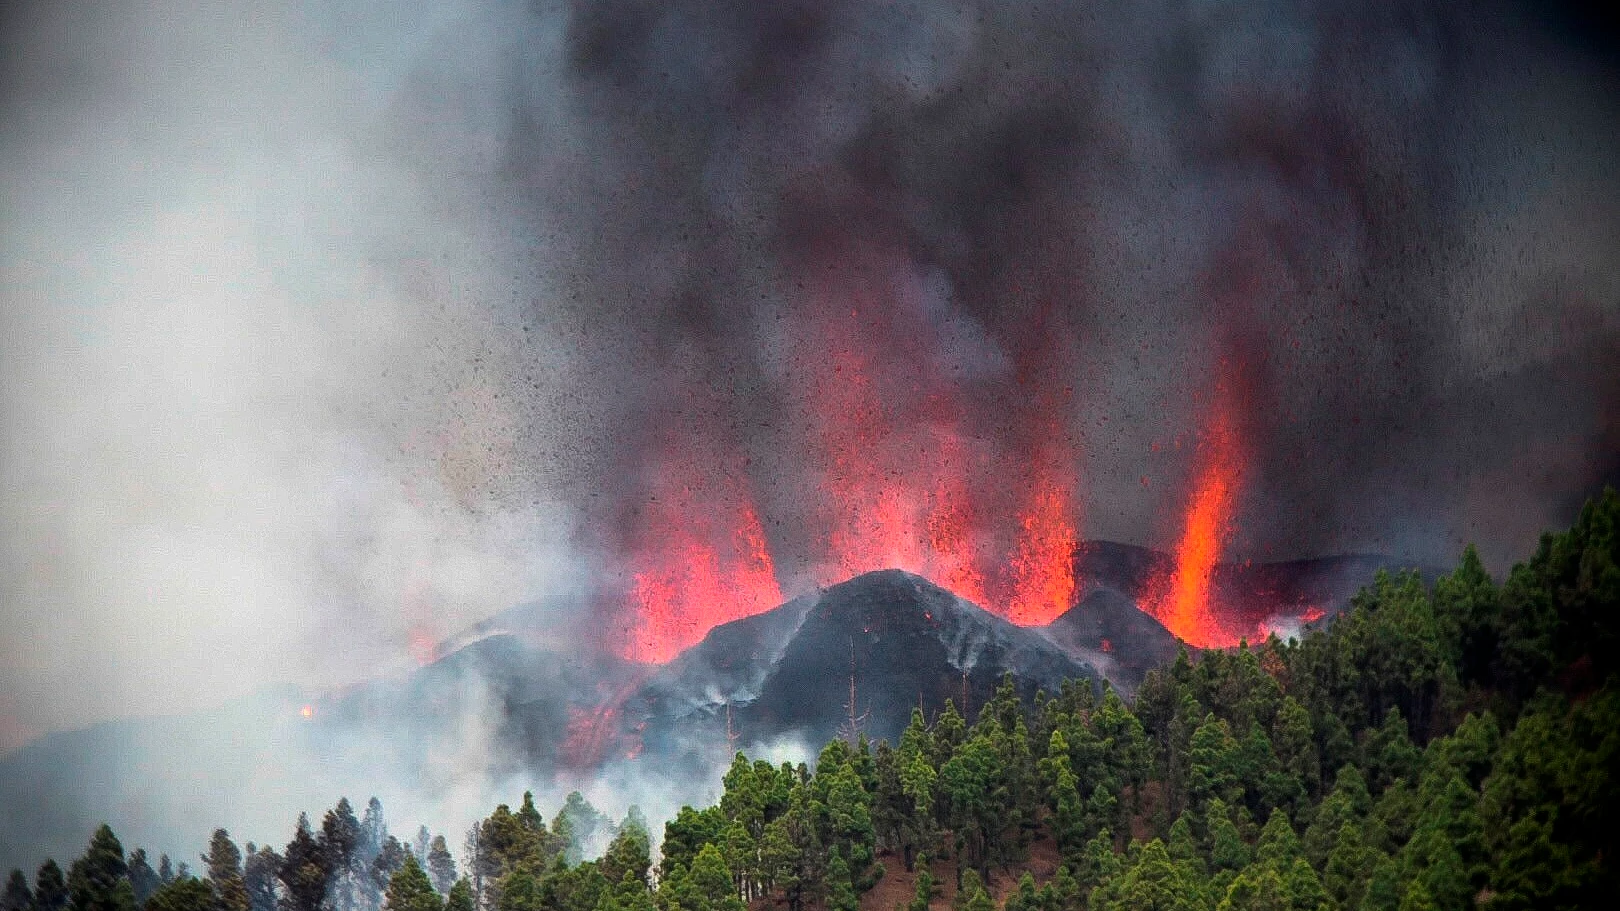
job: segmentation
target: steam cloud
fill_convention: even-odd
[[[3,13],[0,389],[0,748],[105,718],[212,707],[278,680],[339,687],[409,661],[410,653],[519,601],[540,600],[556,637],[624,622],[592,590],[622,594],[642,515],[672,464],[754,490],[784,590],[815,578],[829,516],[811,479],[828,474],[815,392],[849,382],[836,365],[859,361],[884,408],[882,435],[845,455],[895,465],[927,445],[945,407],[967,450],[984,535],[1006,520],[1027,470],[1058,449],[1077,481],[1083,536],[1167,546],[1175,540],[1214,379],[1236,376],[1245,467],[1231,555],[1272,558],[1377,550],[1442,561],[1473,540],[1499,569],[1620,469],[1620,179],[1615,178],[1616,72],[1608,48],[1575,41],[1566,22],[1508,4],[1267,3],[515,2],[469,0],[412,7],[356,1],[274,10],[238,3],[22,4]]]

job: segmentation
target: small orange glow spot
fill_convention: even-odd
[[[1106,638],[1102,638],[1100,644],[1100,650],[1105,653],[1110,653],[1114,650],[1111,641]]]
[[[312,718],[314,714],[314,706],[307,704],[300,708],[299,712],[300,716],[306,719]]]

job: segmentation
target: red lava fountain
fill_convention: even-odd
[[[646,546],[639,549],[630,591],[635,625],[620,642],[619,654],[633,660],[658,663],[667,661],[701,639],[714,626],[771,609],[783,601],[765,534],[751,497],[741,480],[708,481],[694,477],[682,483],[662,482],[644,515],[642,533]]]
[[[1011,591],[1007,606],[1007,619],[1019,625],[1045,625],[1063,614],[1073,605],[1077,584],[1072,560],[1078,543],[1073,517],[1075,513],[1071,489],[1048,476],[1040,479],[1031,493],[1031,502],[1019,517],[1020,531],[1016,550],[1011,559]]]
[[[1173,635],[1198,648],[1235,646],[1239,638],[1223,626],[1212,603],[1213,574],[1230,531],[1231,519],[1242,467],[1236,431],[1233,426],[1229,391],[1224,383],[1217,389],[1213,420],[1200,440],[1198,469],[1180,540],[1176,549],[1174,570],[1157,585],[1158,592],[1147,599],[1147,608]]]

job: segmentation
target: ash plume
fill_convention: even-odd
[[[846,454],[898,467],[929,445],[925,430],[950,420],[972,451],[975,520],[990,535],[1045,446],[1056,446],[1073,469],[1084,537],[1173,545],[1213,387],[1225,371],[1243,376],[1237,427],[1247,459],[1230,552],[1263,559],[1379,550],[1442,560],[1471,540],[1499,567],[1615,472],[1620,189],[1612,175],[1615,69],[1605,49],[1573,43],[1554,16],[1506,3],[1469,11],[1438,3],[1325,2],[1298,4],[868,3],[668,4],[620,2],[531,5],[532,23],[555,41],[512,60],[514,122],[504,144],[504,175],[536,227],[580,242],[559,292],[534,303],[535,317],[581,327],[576,417],[591,429],[580,483],[611,556],[657,492],[647,472],[670,459],[670,427],[712,472],[746,473],[757,492],[784,583],[812,574],[829,521],[814,479],[832,470],[818,447],[817,384],[839,384],[838,357],[860,362],[882,408],[881,431]],[[742,453],[724,466],[708,453]]]

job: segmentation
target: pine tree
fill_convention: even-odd
[[[732,876],[719,849],[714,844],[707,844],[699,852],[693,862],[689,872],[691,887],[701,896],[705,907],[711,911],[743,911],[744,907],[735,887]]]
[[[1355,908],[1359,906],[1367,884],[1374,872],[1380,857],[1377,851],[1363,845],[1360,826],[1354,822],[1345,821],[1324,866],[1324,884],[1340,908]]]
[[[251,902],[243,880],[242,859],[241,852],[230,838],[227,830],[221,828],[214,831],[211,839],[209,852],[202,857],[208,881],[213,891],[218,911],[250,911]]]
[[[38,911],[62,911],[67,907],[69,900],[68,889],[63,873],[54,860],[46,859],[36,873],[34,892],[34,908]]]
[[[1399,911],[1438,911],[1437,907],[1423,882],[1414,879],[1408,886],[1399,906]]]
[[[498,911],[539,911],[541,906],[538,885],[534,876],[526,867],[518,867],[501,878],[497,891],[498,897],[496,904]]]
[[[450,888],[444,906],[444,911],[474,911],[475,907],[472,887],[468,879],[464,877],[457,880]]]
[[[369,868],[381,850],[387,835],[387,829],[382,806],[379,799],[374,796],[369,799],[366,809],[360,822],[355,850],[358,868],[363,870]]]
[[[328,874],[328,895],[337,911],[355,911],[363,893],[371,891],[366,885],[365,867],[360,855],[360,848],[363,835],[361,822],[356,816],[348,799],[341,796],[336,805],[323,816],[319,842],[327,855],[325,864]],[[385,885],[384,881],[376,884],[379,890]]]
[[[913,898],[907,907],[908,911],[927,911],[937,891],[937,883],[929,868],[927,854],[916,857],[916,880]]]
[[[374,887],[380,892],[386,889],[391,882],[394,875],[402,869],[407,859],[411,857],[411,853],[397,838],[390,834],[384,840],[382,849],[372,863],[369,878]]]
[[[633,806],[600,859],[604,876],[612,882],[622,883],[628,875],[644,887],[647,885],[650,866],[650,838],[644,823],[639,819],[639,812]]]
[[[608,820],[589,803],[580,792],[575,791],[568,794],[562,807],[554,818],[552,831],[561,842],[561,850],[569,865],[579,864],[583,858],[584,847],[593,842],[599,832],[608,824]]]
[[[1361,901],[1358,906],[1359,911],[1398,911],[1403,892],[1398,863],[1385,855],[1379,859],[1366,885]]]
[[[1270,866],[1256,866],[1244,870],[1231,882],[1218,906],[1218,911],[1294,911],[1295,907],[1286,884],[1275,868]]]
[[[977,874],[971,871],[963,876],[970,875],[974,876],[971,881],[964,880],[962,892],[963,899],[960,903],[960,911],[996,911],[994,903]]]
[[[307,814],[300,814],[293,838],[287,846],[278,876],[285,889],[289,911],[322,911],[322,904],[325,899],[330,872],[328,854],[314,839]]]
[[[214,895],[208,884],[202,880],[188,876],[180,876],[160,887],[149,899],[145,907],[145,911],[211,911],[214,907]]]
[[[1032,875],[1026,870],[1020,878],[1017,886],[1004,903],[1002,911],[1041,911],[1041,902]]]
[[[30,887],[26,876],[21,870],[13,869],[8,878],[3,894],[0,894],[0,911],[33,911],[34,899],[33,891]]]
[[[443,911],[444,906],[428,877],[411,853],[406,852],[401,867],[390,879],[385,898],[385,911]]]
[[[96,831],[85,854],[72,864],[67,880],[69,904],[73,911],[133,911],[135,903],[133,889],[127,877],[127,865],[121,844],[110,828],[103,823]]]
[[[1051,896],[1050,911],[1079,911],[1083,907],[1085,898],[1078,881],[1067,864],[1059,865],[1057,873],[1050,884]]]
[[[136,905],[140,906],[144,904],[161,884],[157,872],[151,866],[145,849],[138,848],[130,854],[128,862],[128,873]]]
[[[1186,865],[1203,875],[1207,872],[1204,858],[1195,838],[1189,813],[1184,811],[1171,826],[1166,846],[1172,860]]]
[[[1359,769],[1353,765],[1346,765],[1338,771],[1333,790],[1318,806],[1311,824],[1307,828],[1302,842],[1307,856],[1314,864],[1323,865],[1333,849],[1335,840],[1346,824],[1360,825],[1371,809],[1372,801]]]
[[[1242,839],[1225,803],[1217,798],[1209,802],[1206,814],[1206,826],[1208,849],[1212,866],[1217,870],[1238,871],[1249,864],[1251,857],[1250,847]]]
[[[1288,869],[1295,859],[1303,857],[1303,850],[1284,812],[1276,809],[1272,813],[1262,831],[1256,852],[1256,863],[1271,864],[1282,870]]]
[[[1306,795],[1315,796],[1321,787],[1321,768],[1309,712],[1290,694],[1283,699],[1273,725],[1271,740],[1283,770],[1296,779]]]
[[[1121,874],[1110,879],[1093,893],[1092,911],[1137,911],[1142,908],[1157,911],[1208,911],[1210,903],[1204,883],[1187,867],[1172,860],[1161,841],[1154,839],[1141,849],[1135,863]]]
[[[282,857],[269,846],[255,848],[250,842],[243,864],[243,881],[249,900],[251,911],[279,911],[279,872],[284,862]]]

